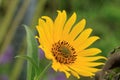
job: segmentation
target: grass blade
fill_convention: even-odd
[[[31,60],[32,58],[35,63],[36,65],[37,63],[38,68],[39,67],[39,63],[38,52],[38,45],[34,35],[30,28],[28,26],[24,25],[25,29],[26,29],[27,37],[27,56],[31,58]],[[35,70],[33,66],[35,65],[33,65],[28,61],[27,64],[27,80],[33,80],[34,78],[39,72],[38,71],[40,70]]]

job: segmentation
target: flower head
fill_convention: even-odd
[[[97,48],[88,48],[92,43],[99,39],[100,38],[96,36],[92,36],[90,37],[92,30],[91,28],[84,29],[86,22],[86,20],[84,19],[80,20],[77,24],[74,24],[76,20],[76,13],[73,13],[71,17],[67,20],[67,17],[66,12],[64,9],[61,13],[61,11],[58,11],[58,14],[55,20],[53,21],[50,17],[46,16],[42,16],[39,20],[39,22],[36,28],[38,28],[37,29],[39,36],[36,36],[36,38],[38,38],[40,44],[39,47],[44,50],[46,58],[50,60],[52,60],[52,68],[56,71],[64,72],[68,78],[71,74],[78,78],[81,76],[89,77],[94,76],[94,73],[100,70],[94,67],[104,64],[101,62],[95,62],[96,60],[101,59],[105,59],[105,57],[99,56],[94,56],[97,54],[101,52],[101,50]]]

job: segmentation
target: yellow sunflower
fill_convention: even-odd
[[[65,74],[68,79],[71,74],[78,78],[81,76],[90,77],[95,75],[93,74],[99,70],[100,69],[95,68],[96,66],[103,65],[103,63],[101,62],[95,62],[96,60],[101,59],[105,59],[105,57],[99,56],[94,56],[97,54],[101,52],[101,50],[97,48],[86,48],[88,47],[94,42],[100,38],[96,36],[90,36],[92,29],[90,28],[84,29],[86,22],[86,20],[84,19],[80,20],[77,24],[74,24],[76,20],[76,13],[73,13],[71,17],[67,20],[67,17],[66,12],[64,9],[61,13],[61,11],[58,11],[58,14],[54,22],[50,17],[46,16],[42,16],[39,20],[38,25],[36,26],[39,36],[35,36],[38,38],[40,44],[39,47],[43,49],[45,53],[46,58],[50,60],[52,60],[52,68],[56,71],[64,72]]]

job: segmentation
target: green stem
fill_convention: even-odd
[[[10,72],[9,76],[9,80],[18,80],[19,76],[21,73],[24,61],[24,60],[17,58],[15,64],[13,66],[12,70]],[[25,49],[26,45],[25,44],[21,44],[20,47],[21,47],[18,51],[18,55],[22,55],[20,56],[26,55],[24,54],[26,50]]]
[[[20,9],[19,10],[19,11],[16,16],[11,25],[11,27],[10,29],[7,33],[7,35],[10,35],[6,37],[5,38],[4,42],[0,50],[0,53],[4,53],[4,52],[6,48],[11,42],[13,38],[16,31],[17,27],[21,21],[24,16],[25,13],[30,3],[30,0],[26,0],[26,2],[25,0],[23,4],[22,4]]]
[[[35,80],[41,80],[42,77],[47,70],[51,65],[52,62],[49,62],[49,63],[40,74]]]
[[[0,24],[0,34],[1,32],[0,37],[0,45],[4,39],[4,37],[5,37],[10,24],[13,18],[15,12],[17,8],[17,6],[20,0],[11,0],[10,5],[8,8],[6,13],[2,22],[1,23],[3,24]]]

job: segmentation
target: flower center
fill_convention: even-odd
[[[76,61],[76,56],[78,55],[75,55],[76,53],[75,49],[66,41],[58,41],[58,42],[53,44],[52,47],[51,51],[53,54],[53,55],[58,62],[65,64],[69,64],[74,63],[75,59]]]

